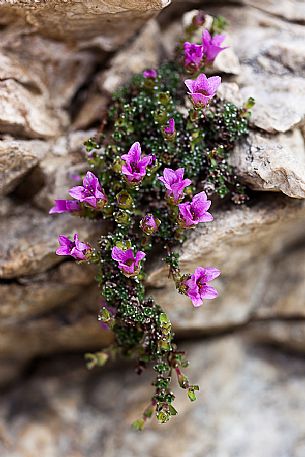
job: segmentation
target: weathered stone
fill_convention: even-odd
[[[15,319],[1,321],[0,328],[0,357],[5,357],[12,356],[24,361],[27,361],[36,356],[59,352],[77,350],[83,351],[97,347],[103,347],[110,344],[113,340],[111,332],[101,329],[96,317],[99,304],[99,295],[97,287],[89,287],[84,286],[81,294],[67,303],[62,303],[61,307],[57,304],[58,310],[54,311],[45,312],[27,319],[21,319],[17,325]],[[32,308],[30,311],[34,314],[35,310]],[[18,330],[16,334],[16,325]]]
[[[26,173],[37,165],[42,158],[46,155],[49,147],[47,143],[39,140],[28,141],[10,139],[0,140],[0,172],[1,176],[0,187],[0,195],[7,194],[12,191]]]
[[[2,132],[30,138],[51,138],[61,133],[63,127],[67,125],[68,120],[66,116],[63,112],[55,114],[47,105],[43,95],[34,92],[29,90],[17,81],[10,79],[0,81],[0,127]]]
[[[1,241],[0,252],[0,278],[15,278],[20,276],[37,274],[43,272],[62,261],[62,257],[56,256],[55,251],[58,246],[57,237],[61,234],[68,235],[78,231],[80,239],[86,240],[90,240],[97,229],[95,224],[91,222],[78,219],[68,215],[52,216],[48,215],[47,210],[43,212],[24,204],[17,206],[15,205],[14,210],[0,218],[0,237]]]
[[[276,0],[241,0],[242,3],[249,5],[267,12],[274,15],[292,22],[301,23],[305,24],[305,6],[303,0],[284,0],[280,2]]]
[[[157,22],[154,20],[150,20],[143,28],[139,35],[128,48],[124,48],[111,59],[109,70],[104,71],[97,78],[97,84],[102,92],[112,93],[114,91],[120,86],[128,81],[133,74],[139,73],[148,68],[156,68],[158,65],[160,57],[161,45],[161,32]]]
[[[235,79],[241,88],[241,95],[245,99],[250,96],[254,97],[256,104],[253,110],[251,121],[255,126],[270,133],[283,133],[298,125],[303,123],[305,115],[305,89],[303,64],[305,55],[303,44],[305,37],[304,28],[299,25],[286,22],[249,7],[241,8],[233,5],[229,7],[217,8],[212,12],[222,14],[229,20],[230,26],[229,32],[232,40],[234,50],[238,55],[241,65],[240,75]]]
[[[55,199],[60,199],[71,198],[68,193],[69,189],[80,182],[80,173],[87,169],[86,154],[83,144],[86,140],[96,134],[96,130],[89,130],[87,131],[79,131],[60,137],[49,145],[49,153],[39,162],[39,169],[44,185],[42,189],[36,193],[34,200],[35,204],[45,211],[53,206]]]
[[[99,36],[99,42],[106,50],[113,50],[126,41],[144,22],[170,3],[170,0],[147,0],[139,2],[135,0],[127,0],[118,4],[117,0],[106,0],[102,2],[98,0],[88,0],[81,2],[74,0],[51,0],[47,2],[37,2],[33,4],[32,0],[18,0],[14,1],[6,0],[0,0],[0,14],[2,18],[2,23],[10,24],[17,23],[19,27],[26,26],[37,33],[57,39],[69,41],[86,41]]]
[[[4,391],[0,401],[2,415],[0,451],[3,457],[31,457],[67,455],[75,456],[108,457],[115,455],[119,457],[157,457],[161,454],[183,457],[204,456],[251,457],[266,456],[271,457],[286,456],[303,457],[305,451],[304,442],[304,414],[305,402],[303,385],[305,381],[304,360],[300,358],[282,354],[274,349],[251,345],[246,339],[236,336],[207,341],[198,341],[187,348],[191,364],[187,372],[193,381],[200,384],[202,389],[196,402],[190,403],[185,392],[176,387],[178,416],[165,425],[158,425],[153,419],[141,435],[130,429],[130,422],[138,417],[151,395],[153,389],[148,386],[152,376],[150,372],[138,378],[132,370],[121,366],[89,372],[84,368],[82,359],[66,357],[60,361],[46,361],[19,385],[14,385]]]
[[[196,333],[213,333],[244,324],[251,320],[265,316],[272,318],[281,318],[286,308],[288,317],[304,315],[299,311],[303,307],[302,292],[303,275],[299,272],[294,275],[289,262],[285,263],[286,255],[289,259],[290,245],[296,243],[304,238],[303,229],[305,217],[305,209],[302,202],[295,202],[291,207],[287,199],[274,198],[250,208],[234,208],[229,211],[214,212],[214,223],[193,232],[181,250],[181,263],[183,272],[192,272],[198,266],[216,266],[223,272],[214,282],[221,295],[215,300],[206,300],[202,308],[194,309],[189,299],[178,294],[172,282],[168,277],[166,268],[159,269],[155,266],[148,277],[149,291],[168,312],[177,331],[185,335]],[[274,265],[280,258],[284,259],[281,263],[281,279],[276,275]],[[276,301],[283,289],[280,285],[286,277],[284,293],[281,297],[282,311]],[[297,282],[297,293],[293,293]],[[272,296],[275,301],[273,305]]]
[[[272,259],[266,282],[266,287],[261,302],[257,308],[255,313],[258,318],[268,319],[275,316],[279,318],[305,318],[304,300],[305,294],[305,252],[304,245],[300,244],[291,248],[283,255]],[[304,342],[303,340],[305,350],[305,339]]]
[[[230,158],[231,163],[234,167],[238,176],[248,185],[255,190],[263,190],[280,191],[293,198],[305,198],[305,146],[303,137],[301,131],[297,129],[296,130],[282,134],[270,136],[253,132],[242,142],[236,147],[234,152]]]
[[[245,330],[249,338],[258,343],[260,343],[276,345],[287,350],[296,351],[304,354],[305,348],[305,320],[298,317],[296,318],[273,320],[264,320],[251,323]]]
[[[152,18],[143,28],[135,39],[121,50],[112,58],[108,64],[108,69],[102,71],[97,75],[85,101],[77,115],[73,123],[74,128],[85,128],[102,119],[104,115],[112,93],[120,86],[126,83],[133,74],[139,73],[148,68],[155,68],[159,65],[163,43],[161,43],[161,31],[157,21]]]
[[[82,293],[83,289],[93,282],[94,278],[94,271],[84,265],[81,266],[72,261],[60,264],[59,267],[47,272],[31,277],[19,278],[12,283],[6,284],[0,282],[0,291],[1,301],[0,312],[1,326],[5,323],[17,323],[25,319],[29,320],[33,317],[53,310],[54,308],[59,307],[68,302]]]
[[[214,219],[213,224],[207,224],[192,231],[181,249],[180,261],[182,268],[191,273],[199,265],[214,266],[220,268],[225,276],[237,274],[245,267],[260,258],[274,255],[282,250],[284,245],[303,238],[302,227],[305,216],[305,207],[302,201],[294,201],[276,195],[267,197],[251,207],[234,207],[229,210],[213,211]],[[148,277],[148,284],[157,287],[163,286],[167,280],[167,267],[155,268]]]

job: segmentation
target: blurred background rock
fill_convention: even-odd
[[[0,455],[4,457],[113,457],[176,455],[182,457],[305,457],[305,255],[305,122],[305,4],[303,0],[171,1],[151,0],[118,2],[113,0],[21,1],[0,1],[0,384]],[[231,48],[220,55],[211,71],[220,73],[224,81],[220,96],[239,105],[251,95],[256,99],[249,137],[235,149],[231,159],[239,176],[254,192],[251,204],[244,207],[223,207],[214,212],[215,224],[195,230],[181,250],[181,259],[186,272],[200,264],[217,266],[223,273],[218,282],[220,298],[195,311],[185,297],[178,296],[158,263],[150,265],[148,288],[169,311],[178,336],[189,353],[191,379],[203,388],[198,400],[194,405],[178,392],[179,416],[163,427],[154,423],[140,436],[129,430],[129,424],[141,411],[150,395],[148,372],[138,378],[125,362],[101,371],[87,372],[81,353],[109,344],[112,335],[101,330],[96,319],[99,299],[94,282],[94,271],[55,256],[58,233],[78,230],[82,239],[94,239],[104,228],[98,224],[87,224],[69,216],[49,217],[48,212],[54,198],[64,197],[76,174],[84,168],[81,143],[94,133],[112,92],[132,74],[157,65],[162,58],[170,55],[181,30],[181,24],[195,7],[229,20],[228,39]]]

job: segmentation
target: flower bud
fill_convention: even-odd
[[[113,167],[112,167],[115,172],[119,174],[120,173],[121,173],[122,166],[123,162],[121,158],[116,158],[114,162]]]
[[[116,196],[117,201],[119,208],[124,209],[128,209],[132,208],[133,204],[133,200],[131,196],[126,190],[121,190]]]
[[[157,218],[151,214],[148,214],[141,220],[140,225],[140,226],[143,232],[147,235],[152,235],[156,233],[161,223],[161,221]]]
[[[159,101],[162,105],[167,106],[169,103],[171,99],[171,97],[169,93],[167,92],[161,92],[158,97]]]
[[[175,124],[175,120],[172,118],[170,118],[167,125],[164,127],[163,132],[164,138],[168,140],[169,141],[173,141],[176,135]]]
[[[123,225],[127,225],[129,224],[131,219],[129,214],[126,211],[120,210],[115,214],[115,221],[119,224]]]

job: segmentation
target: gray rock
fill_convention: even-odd
[[[67,117],[63,112],[55,114],[47,105],[44,96],[36,93],[28,89],[18,82],[13,79],[8,79],[0,82],[0,127],[2,132],[12,134],[18,136],[32,138],[51,138],[61,133],[63,127],[67,126],[68,121]]]
[[[114,92],[117,88],[127,82],[133,74],[139,73],[148,68],[156,68],[159,62],[161,49],[161,32],[158,23],[154,20],[150,20],[143,28],[138,36],[128,48],[124,48],[114,56],[109,65],[109,69],[101,73],[97,78],[97,84],[102,92],[110,93]]]
[[[70,351],[84,351],[106,346],[113,342],[113,335],[108,331],[102,330],[96,317],[99,306],[99,294],[97,288],[83,285],[81,293],[68,302],[63,303],[60,298],[56,304],[58,310],[54,311],[54,297],[58,289],[49,298],[50,309],[46,312],[38,301],[28,305],[28,310],[31,317],[25,319],[25,315],[16,323],[16,317],[3,320],[0,325],[0,357],[6,360],[10,357],[18,359],[24,363],[36,356],[41,356],[49,354]],[[37,313],[40,305],[41,313]],[[47,286],[43,288],[47,293]],[[67,292],[62,295],[63,300]],[[16,326],[19,331],[16,333]]]
[[[16,23],[20,28],[26,26],[32,31],[53,38],[72,42],[77,40],[86,42],[99,36],[99,42],[105,49],[110,50],[116,49],[123,43],[150,18],[171,2],[167,0],[147,0],[139,2],[135,0],[127,0],[119,4],[114,0],[106,0],[102,2],[95,0],[88,0],[81,2],[74,0],[51,0],[46,3],[40,2],[33,4],[31,0],[18,0],[14,1],[0,0],[0,11],[3,23],[8,24]]]
[[[253,132],[241,143],[236,148],[230,158],[230,162],[234,167],[238,176],[248,185],[255,190],[263,190],[280,191],[293,198],[305,198],[305,146],[302,134],[297,128],[293,131],[282,134],[269,136]]]
[[[33,317],[48,313],[77,297],[82,293],[83,289],[88,287],[94,280],[94,271],[85,265],[80,266],[73,262],[65,262],[52,270],[35,276],[25,277],[21,277],[9,284],[0,284],[0,289],[1,301],[0,312],[1,326],[19,322],[26,319],[29,320]]]
[[[0,278],[6,279],[35,274],[43,272],[62,261],[62,257],[56,256],[55,251],[58,246],[57,238],[59,234],[71,235],[78,231],[80,239],[86,240],[90,240],[97,230],[97,226],[91,222],[78,219],[68,215],[54,216],[49,216],[47,210],[43,212],[23,203],[22,205],[9,208],[9,213],[3,215],[0,219],[0,237],[2,242],[0,249]]]
[[[305,451],[304,442],[304,417],[305,399],[303,395],[305,378],[304,362],[302,358],[282,354],[274,349],[253,346],[246,339],[237,336],[197,342],[186,348],[191,364],[187,372],[193,381],[200,384],[202,389],[196,402],[190,403],[184,391],[175,389],[177,394],[176,407],[180,414],[165,425],[159,425],[153,420],[141,435],[130,429],[130,422],[138,417],[153,392],[149,385],[152,372],[137,377],[130,368],[124,369],[122,365],[95,372],[87,372],[83,366],[83,360],[70,359],[67,367],[67,357],[59,361],[47,361],[19,385],[6,389],[0,400],[2,415],[0,451],[3,457],[34,457],[44,455],[55,457],[59,455],[100,457],[101,453],[105,457],[158,457],[162,454],[183,457],[205,456],[250,457],[266,456],[271,457],[286,456],[303,457]]]
[[[103,70],[95,76],[94,82],[81,109],[78,113],[73,123],[74,128],[85,128],[95,122],[100,122],[107,108],[112,93],[120,86],[126,83],[130,78],[134,74],[143,72],[146,68],[156,68],[159,64],[163,45],[161,31],[159,26],[156,20],[151,19],[141,30],[134,40],[115,54],[108,64],[108,68]]]
[[[7,138],[7,139],[0,141],[0,172],[1,176],[0,187],[0,194],[3,195],[10,193],[22,179],[24,175],[36,166],[39,162],[47,153],[49,147],[47,143],[42,141],[36,140],[30,141],[16,140]]]
[[[241,70],[236,82],[241,86],[241,94],[244,99],[250,96],[254,97],[256,104],[253,110],[251,121],[255,126],[270,133],[283,133],[303,123],[305,115],[305,98],[304,67],[303,63],[305,57],[303,44],[305,37],[304,28],[299,25],[282,21],[258,10],[248,7],[241,8],[236,6],[217,8],[213,12],[223,14],[230,22],[229,32],[233,43],[233,47],[240,61]]]

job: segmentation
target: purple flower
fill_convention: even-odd
[[[83,180],[83,185],[74,187],[69,190],[69,194],[74,198],[79,201],[85,203],[89,206],[96,208],[100,208],[104,206],[107,202],[107,198],[104,192],[98,179],[92,172],[88,171],[85,176]]]
[[[158,218],[154,217],[152,214],[148,214],[141,220],[140,225],[140,226],[143,232],[148,235],[151,235],[157,232],[161,222]]]
[[[143,72],[143,77],[147,79],[147,78],[150,79],[156,79],[158,75],[157,71],[153,69],[148,69]]]
[[[212,37],[207,29],[203,30],[202,39],[203,51],[206,61],[208,62],[212,62],[217,56],[220,52],[226,49],[228,48],[226,47],[221,47],[221,45],[226,37],[223,35],[216,35]]]
[[[198,45],[193,43],[188,42],[184,42],[184,46],[185,66],[195,70],[199,69],[201,65],[203,56],[203,49],[202,45]]]
[[[176,132],[175,127],[175,122],[174,118],[170,118],[168,122],[168,125],[164,127],[164,131],[163,129],[165,136],[166,136],[170,138],[174,136]]]
[[[79,202],[72,200],[55,200],[55,206],[50,209],[49,214],[61,213],[70,212],[75,212],[80,211],[80,207]]]
[[[185,80],[185,84],[189,90],[189,94],[195,107],[205,107],[208,103],[216,93],[219,86],[221,82],[221,78],[219,76],[215,76],[207,78],[205,74],[201,74],[194,80],[190,80],[192,79]]]
[[[218,277],[221,273],[218,269],[214,268],[206,268],[198,267],[188,280],[184,283],[187,287],[186,295],[191,299],[194,306],[197,307],[202,305],[204,299],[213,299],[217,297],[218,293],[216,289],[208,285],[208,281],[209,282]]]
[[[165,186],[167,190],[167,196],[173,199],[173,203],[177,203],[184,196],[183,190],[193,182],[189,179],[183,179],[184,172],[184,168],[177,169],[176,171],[168,168],[164,168],[163,177],[158,178]]]
[[[112,259],[118,262],[118,267],[122,272],[125,276],[130,277],[135,276],[139,273],[140,269],[140,261],[145,258],[145,253],[139,250],[134,257],[132,249],[123,250],[115,246],[112,250]]]
[[[212,221],[213,217],[208,211],[211,205],[211,201],[207,199],[207,194],[203,191],[194,196],[191,202],[183,203],[178,205],[179,209],[180,223],[184,228],[190,228],[196,225],[201,222],[205,222]]]
[[[125,160],[125,165],[122,166],[122,172],[125,176],[128,181],[136,183],[141,181],[146,174],[146,167],[152,163],[152,155],[144,156],[141,155],[141,147],[139,142],[135,142],[131,147],[128,153],[121,156],[121,159]]]
[[[76,232],[74,235],[74,240],[72,241],[68,238],[66,236],[60,235],[58,239],[60,246],[56,251],[57,256],[58,255],[70,255],[76,259],[79,260],[83,260],[86,258],[86,254],[91,250],[90,246],[80,241],[79,240],[78,235]]]

